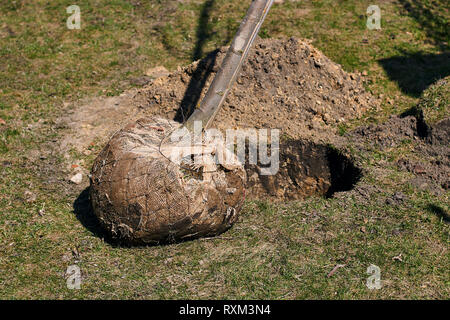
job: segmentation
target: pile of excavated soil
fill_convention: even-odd
[[[259,39],[249,55],[237,80],[212,126],[223,129],[241,127],[264,128],[279,128],[282,132],[293,138],[329,135],[329,127],[343,121],[360,116],[370,108],[376,107],[380,104],[368,93],[363,89],[361,76],[347,73],[340,66],[329,59],[307,42],[292,38],[288,40],[266,39]],[[196,62],[166,77],[158,79],[137,93],[134,99],[137,107],[144,109],[146,113],[157,114],[182,121],[186,119],[200,101],[225,56],[226,48],[211,54],[203,60]]]
[[[312,46],[308,42],[292,38],[287,40],[271,39],[258,39],[251,50],[239,76],[212,126],[224,129],[240,127],[281,129],[283,134],[293,138],[310,138],[327,140],[335,131],[335,124],[359,116],[370,108],[377,108],[380,102],[364,90],[360,75],[346,73],[339,65],[333,62]],[[182,122],[200,102],[222,61],[227,48],[223,47],[202,60],[195,62],[168,75],[156,79],[143,88],[130,90],[117,97],[99,98],[84,102],[81,106],[71,108],[61,122],[72,130],[62,142],[61,148],[65,150],[74,147],[82,152],[93,140],[105,143],[118,130],[128,123],[136,120],[141,117],[157,115]]]

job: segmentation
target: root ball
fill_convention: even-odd
[[[246,173],[241,165],[231,170],[214,163],[214,170],[202,175],[204,168],[188,169],[170,160],[160,152],[161,142],[168,133],[181,126],[173,121],[156,118],[145,118],[128,125],[114,135],[96,159],[92,167],[90,195],[94,212],[102,225],[113,237],[129,244],[152,244],[172,242],[201,237],[215,236],[229,229],[236,220],[244,201]]]

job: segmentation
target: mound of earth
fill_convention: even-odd
[[[405,114],[413,114],[416,120],[416,124],[415,128],[417,133],[421,138],[414,148],[414,152],[418,155],[417,159],[412,158],[406,159],[400,159],[399,166],[413,173],[417,176],[411,183],[422,189],[427,187],[431,184],[436,184],[446,190],[450,188],[450,116],[450,75],[439,80],[424,91],[417,106]]]
[[[266,128],[280,128],[283,134],[293,138],[322,138],[326,141],[335,130],[335,124],[358,116],[370,108],[377,108],[380,102],[364,90],[360,75],[346,73],[341,66],[333,62],[306,41],[292,38],[287,40],[271,39],[257,39],[239,76],[216,119],[212,126],[223,129],[239,127]],[[67,116],[61,119],[62,124],[69,127],[72,131],[64,138],[61,148],[65,150],[75,147],[81,152],[94,140],[104,143],[118,130],[128,123],[143,117],[157,115],[182,122],[200,102],[221,63],[227,48],[225,47],[210,54],[202,60],[195,62],[168,75],[155,79],[143,88],[130,90],[117,97],[99,98],[83,102],[80,106],[69,107]]]
[[[259,39],[252,49],[232,90],[212,126],[222,129],[241,127],[264,128],[279,128],[285,134],[294,138],[329,135],[329,127],[343,121],[360,116],[370,108],[378,106],[378,102],[364,90],[360,76],[346,73],[340,66],[329,59],[307,42],[292,38],[288,40],[266,39]],[[137,93],[135,97],[136,106],[151,114],[156,114],[182,121],[190,115],[201,99],[222,62],[227,48],[223,48],[194,63],[168,76],[158,79]]]

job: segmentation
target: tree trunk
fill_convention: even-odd
[[[208,129],[218,111],[219,111],[229,92],[243,64],[265,18],[274,0],[254,0],[251,5],[226,55],[222,64],[198,109],[196,109],[186,122],[184,126],[192,132],[195,121],[202,121],[202,129]]]

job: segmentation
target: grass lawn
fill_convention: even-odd
[[[62,133],[57,120],[67,112],[67,105],[88,97],[117,95],[134,86],[147,69],[161,65],[171,70],[203,57],[209,52],[230,42],[250,2],[230,0],[181,1],[169,0],[76,0],[1,1],[0,8],[0,299],[175,299],[179,298],[284,299],[450,299],[449,225],[436,210],[450,211],[448,192],[440,195],[418,190],[404,183],[406,174],[389,161],[406,148],[366,154],[366,164],[383,174],[363,176],[363,182],[380,186],[383,190],[363,203],[354,199],[312,197],[304,201],[277,204],[261,201],[247,201],[238,224],[220,237],[155,247],[123,248],[110,244],[81,224],[74,213],[74,202],[80,192],[62,192],[50,169],[29,161],[31,153],[40,154],[43,144],[58,140]],[[449,2],[442,0],[389,0],[367,1],[345,0],[287,1],[274,5],[260,33],[262,37],[295,37],[311,39],[313,44],[347,71],[368,72],[367,89],[383,100],[382,110],[346,124],[344,130],[349,130],[364,123],[381,122],[393,114],[400,114],[418,103],[423,90],[440,78],[450,74],[449,51]],[[65,269],[76,263],[82,271],[81,290],[69,290],[66,285]],[[372,264],[380,267],[383,287],[379,290],[369,290],[366,285],[367,269]],[[366,9],[370,4],[378,4],[381,10],[381,30],[368,30]],[[81,8],[81,30],[68,30],[66,7],[75,3]],[[384,200],[396,192],[406,194],[406,200],[399,204],[389,204]],[[62,165],[64,154],[43,154],[41,158],[51,159],[55,166]],[[89,169],[93,156],[85,156],[85,166]],[[328,276],[336,265],[345,265]]]

